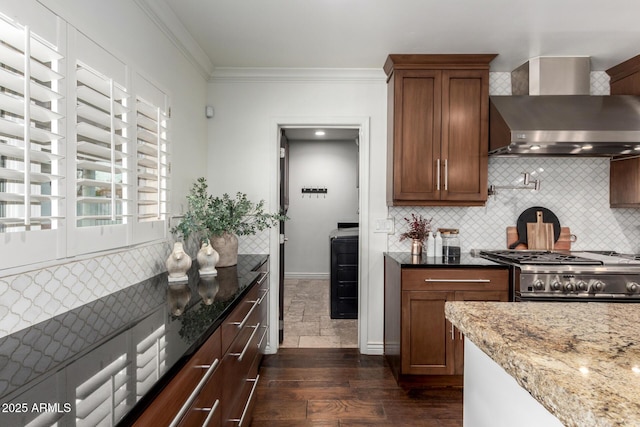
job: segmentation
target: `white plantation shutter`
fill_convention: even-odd
[[[74,106],[70,113],[68,139],[70,145],[67,158],[73,159],[67,170],[68,178],[72,185],[68,186],[70,194],[67,206],[68,214],[67,255],[75,255],[122,247],[130,243],[133,188],[131,180],[132,156],[131,122],[133,118],[130,92],[127,65],[115,56],[75,29],[69,29],[69,54],[74,58],[69,69],[69,101]]]
[[[164,220],[167,212],[168,174],[167,124],[168,118],[162,107],[153,104],[139,96],[136,101],[137,119],[137,184],[138,222]]]
[[[133,70],[130,65],[70,25],[38,2],[5,2],[0,9],[0,230],[5,254],[0,259],[0,269],[10,268],[121,247],[165,238],[167,233],[169,174],[169,102],[165,91]],[[2,12],[31,23],[31,27],[20,24]]]
[[[29,28],[15,24],[0,16],[0,232],[16,232],[58,228],[58,222],[61,218],[60,211],[63,150],[60,128],[63,117],[60,105],[62,76],[58,71],[64,58],[55,47],[31,32]]]
[[[124,224],[129,213],[130,192],[128,180],[127,137],[127,104],[128,96],[126,89],[117,84],[113,79],[103,75],[78,61],[76,69],[77,92],[77,151],[76,158],[77,174],[76,187],[77,203],[77,227],[117,224]]]

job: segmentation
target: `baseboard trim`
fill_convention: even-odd
[[[311,273],[293,272],[285,273],[285,279],[307,279],[330,280],[330,273]]]
[[[384,343],[379,343],[369,342],[363,347],[365,348],[361,348],[361,353],[369,355],[383,355],[384,353]]]

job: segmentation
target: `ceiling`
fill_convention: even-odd
[[[532,57],[550,55],[583,55],[592,56],[592,70],[604,70],[640,53],[640,2],[635,0],[323,0],[158,0],[166,3],[216,67],[341,68],[372,68],[381,69],[388,53],[499,53],[490,68],[494,71],[510,71]]]

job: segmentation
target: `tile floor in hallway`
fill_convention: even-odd
[[[331,319],[330,312],[329,280],[315,279],[298,279],[286,278],[284,284],[284,341],[280,346],[284,348],[358,348],[358,319]]]

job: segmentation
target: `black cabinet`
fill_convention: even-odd
[[[358,311],[358,228],[350,228],[348,229],[338,229],[330,233],[331,265],[331,276],[330,293],[331,319],[356,319]]]

